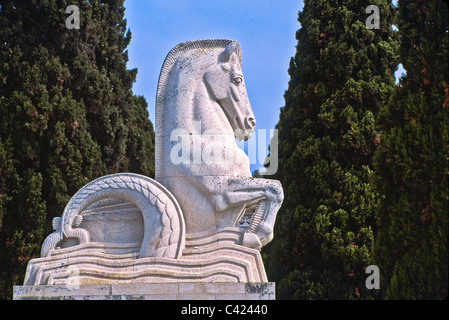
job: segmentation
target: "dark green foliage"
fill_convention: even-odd
[[[0,5],[0,268],[0,298],[11,298],[13,284],[21,285],[28,260],[38,256],[42,242],[51,231],[51,221],[54,216],[60,216],[66,203],[74,193],[86,183],[104,174],[128,171],[154,176],[154,134],[152,124],[148,119],[147,104],[144,98],[135,96],[131,90],[137,71],[126,69],[127,55],[126,48],[132,36],[126,30],[123,0],[97,1],[78,1],[81,21],[79,29],[67,29],[65,23],[68,16],[64,11],[72,2],[63,0],[25,1],[1,0]]]
[[[380,106],[386,102],[394,87],[394,72],[397,67],[397,44],[394,32],[391,28],[394,10],[389,1],[306,1],[303,11],[298,14],[301,27],[296,35],[298,42],[296,57],[291,60],[289,72],[291,78],[277,128],[279,132],[279,171],[274,177],[282,182],[286,199],[278,214],[274,240],[267,247],[264,253],[269,280],[277,282],[277,299],[363,299],[375,297],[377,292],[369,292],[365,286],[365,269],[370,263],[375,231],[375,211],[377,204],[377,193],[370,181],[374,151],[379,147],[375,121]],[[367,29],[365,22],[369,15],[365,13],[366,6],[376,4],[381,12],[380,29]]]
[[[377,214],[380,225],[374,252],[375,263],[379,265],[382,277],[381,287],[386,299],[447,299],[448,289],[448,259],[449,193],[448,189],[449,131],[449,63],[448,7],[446,2],[436,0],[428,1],[421,0],[409,1],[400,0],[398,4],[398,14],[396,20],[400,36],[400,58],[408,74],[403,77],[390,102],[381,109],[378,122],[380,130],[381,147],[375,157],[376,183],[382,196]]]

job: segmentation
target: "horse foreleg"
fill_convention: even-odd
[[[260,249],[263,245],[260,237],[256,234],[261,224],[263,219],[266,215],[267,200],[262,198],[258,203],[249,223],[249,227],[245,231],[243,235],[242,241],[242,245],[253,248]]]
[[[266,198],[259,201],[251,219],[249,227],[244,233],[242,243],[243,245],[259,249],[270,242],[273,237],[273,231],[276,215],[282,203],[283,197],[282,187],[281,187],[279,182],[275,181],[275,184],[265,190],[266,194]]]
[[[266,179],[256,179],[240,177],[236,179],[230,179],[227,186],[232,186],[227,192],[228,201],[235,205],[240,204],[246,204],[253,203],[258,200],[256,208],[251,218],[250,224],[243,236],[242,245],[259,249],[271,241],[273,237],[273,231],[276,215],[283,201],[283,193],[281,185],[279,181]]]

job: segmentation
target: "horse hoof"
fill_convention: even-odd
[[[256,234],[249,232],[245,232],[243,235],[242,245],[248,247],[260,250],[262,246],[261,242],[259,238]]]
[[[268,244],[270,242],[271,242],[274,236],[274,234],[272,233],[267,236],[263,238],[261,238],[261,242],[262,246],[264,246]]]
[[[265,235],[269,235],[273,233],[273,226],[270,224],[266,222],[261,222],[258,228],[258,232],[260,232],[264,234]]]

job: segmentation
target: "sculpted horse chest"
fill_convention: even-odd
[[[256,207],[250,226],[244,233],[242,243],[251,247],[259,247],[271,241],[275,216],[283,197],[281,185],[276,180],[252,179],[250,170],[248,157],[237,145],[235,139],[246,140],[250,138],[256,123],[247,94],[241,67],[241,49],[237,42],[229,40],[199,40],[181,44],[174,48],[168,55],[163,65],[159,81],[156,103],[156,180],[164,185],[177,199],[184,213],[187,233],[192,233],[236,227],[246,210]]]

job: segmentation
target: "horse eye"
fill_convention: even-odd
[[[234,84],[238,85],[242,83],[243,79],[241,77],[237,77],[233,79]]]

